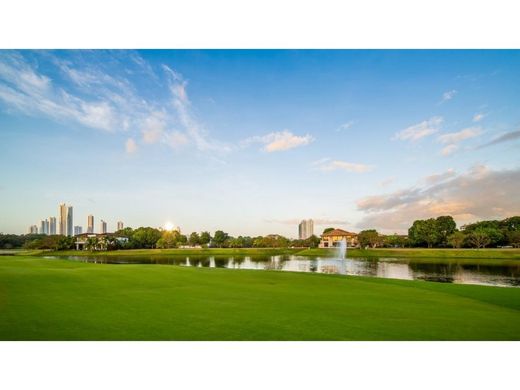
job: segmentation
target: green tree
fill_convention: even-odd
[[[198,233],[196,232],[192,232],[189,237],[188,240],[188,244],[192,246],[195,246],[200,244],[201,239]]]
[[[466,235],[464,232],[460,231],[456,231],[454,232],[448,236],[448,242],[452,247],[457,248],[461,248],[464,243],[466,239]]]
[[[358,235],[358,240],[360,244],[360,246],[364,248],[365,247],[369,246],[373,248],[377,246],[380,243],[381,239],[378,232],[374,229],[368,229],[370,230],[365,230],[361,231]]]
[[[139,227],[133,231],[132,237],[130,239],[132,242],[134,248],[146,248],[146,249],[155,247],[157,242],[162,236],[162,232],[158,229],[150,227]]]
[[[324,229],[322,234],[325,234],[331,231],[335,230],[335,228],[331,227]]]
[[[209,232],[205,231],[200,234],[200,244],[203,245],[208,245],[211,241],[212,238]]]
[[[438,237],[437,244],[443,246],[447,246],[448,242],[448,238],[451,234],[455,232],[456,228],[456,224],[451,216],[441,216],[435,219]]]
[[[221,230],[217,230],[215,233],[211,242],[211,246],[220,248],[227,247],[229,236],[228,234]]]
[[[517,231],[512,231],[508,232],[507,236],[509,244],[516,248],[519,248],[520,246],[520,230],[515,230]]]
[[[438,242],[439,238],[439,233],[437,227],[437,223],[435,219],[431,218],[426,220],[416,220],[410,228],[409,231],[409,237],[412,242],[414,246],[420,246],[427,245],[429,249],[434,246]]]
[[[478,248],[484,248],[491,243],[491,240],[485,229],[481,228],[473,231],[468,234],[468,241],[471,246]]]

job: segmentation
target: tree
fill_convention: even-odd
[[[491,243],[491,239],[487,233],[484,229],[481,228],[469,233],[468,238],[468,242],[473,246],[477,248],[484,248]]]
[[[383,240],[384,245],[391,247],[403,247],[406,245],[407,239],[405,236],[401,236],[394,233],[393,235],[389,235],[384,237]]]
[[[380,243],[381,239],[378,232],[374,229],[368,229],[370,230],[365,230],[361,231],[358,235],[358,240],[360,244],[361,247],[365,247],[369,246],[373,248],[377,246]]]
[[[439,238],[439,233],[437,227],[437,221],[432,218],[425,220],[416,220],[410,228],[409,231],[409,237],[412,241],[415,246],[421,246],[425,244],[430,248],[434,246],[438,242]]]
[[[207,245],[211,242],[211,238],[212,238],[209,232],[205,231],[200,234],[200,244],[203,245]]]
[[[515,230],[517,231],[512,231],[508,232],[508,236],[507,234],[509,244],[516,248],[519,248],[520,246],[520,230]]]
[[[466,234],[463,233],[465,232],[460,231],[456,231],[448,236],[448,242],[452,247],[457,248],[461,248],[464,243],[466,239]]]
[[[178,231],[174,230],[172,231],[163,231],[161,238],[157,241],[156,246],[158,248],[164,249],[177,247],[179,244],[180,238],[180,234]]]
[[[162,236],[162,232],[158,229],[150,227],[141,227],[134,230],[131,238],[130,239],[134,248],[154,248],[157,242]]]
[[[448,242],[448,236],[455,232],[456,228],[456,224],[451,216],[441,216],[436,219],[436,225],[438,237],[438,243],[442,246],[447,246]]]
[[[188,244],[192,246],[195,246],[200,244],[200,241],[201,239],[197,232],[192,232],[189,237],[188,240]]]
[[[322,234],[325,234],[331,231],[335,230],[335,228],[330,227],[325,229],[324,230]]]
[[[226,247],[228,243],[229,237],[229,235],[221,230],[217,230],[215,233],[213,238],[211,242],[211,246],[221,248]]]

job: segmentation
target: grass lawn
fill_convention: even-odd
[[[268,271],[254,271],[151,265],[116,265],[84,263],[24,256],[0,256],[0,340],[520,340],[520,289],[434,283],[427,282]]]
[[[462,259],[466,258],[471,259],[513,259],[520,260],[520,249],[516,248],[506,249],[497,249],[493,248],[481,249],[453,249],[449,248],[445,249],[435,248],[430,249],[422,248],[379,248],[364,250],[365,249],[348,248],[348,257],[379,257],[420,258],[458,258]],[[336,249],[320,248],[304,249],[296,254],[298,255],[315,256],[335,256],[337,252]]]
[[[303,250],[300,248],[210,248],[178,249],[139,249],[127,250],[105,251],[78,251],[72,250],[51,252],[53,251],[39,251],[38,254],[49,256],[53,255],[58,256],[148,256],[168,256],[166,255],[193,256],[262,256],[285,255],[295,254]],[[27,253],[28,256],[37,253]],[[22,251],[20,254],[25,255]]]

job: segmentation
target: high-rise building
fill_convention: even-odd
[[[73,234],[73,208],[72,206],[68,206],[67,211],[67,236],[72,236]]]
[[[73,206],[67,206],[65,203],[59,205],[59,234],[62,235],[73,236]]]
[[[56,235],[56,217],[49,217],[49,234],[52,235]]]
[[[87,233],[94,233],[94,216],[92,215],[88,215],[87,228]]]
[[[67,231],[67,208],[66,204],[60,204],[59,207],[59,225],[58,234],[62,235],[66,235]]]
[[[117,224],[117,231],[122,230],[124,227],[124,225],[122,221],[118,221]]]
[[[313,235],[314,233],[313,228],[314,228],[312,219],[308,219],[310,220],[302,220],[299,225],[298,228],[299,235],[299,239],[306,239]]]
[[[77,235],[82,234],[82,227],[80,226],[74,226],[74,235]]]
[[[47,220],[42,220],[40,226],[40,234],[44,234],[48,235],[49,233],[49,220],[45,219]]]
[[[31,225],[28,230],[28,234],[38,234],[38,229],[37,225]]]
[[[103,234],[107,233],[107,223],[103,220],[101,220],[100,223],[100,233]]]

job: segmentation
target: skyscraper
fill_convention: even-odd
[[[38,229],[37,225],[31,225],[28,230],[28,234],[38,234]]]
[[[48,235],[49,233],[49,220],[45,219],[47,220],[42,220],[40,226],[40,234],[44,234]]]
[[[74,226],[74,235],[77,235],[82,234],[82,227],[80,226]]]
[[[117,231],[122,230],[124,227],[124,225],[122,221],[118,221],[117,224]]]
[[[87,229],[87,233],[94,233],[94,216],[92,215],[88,215]]]
[[[73,207],[71,206],[70,205],[67,209],[67,236],[72,236],[73,234]]]
[[[306,239],[313,235],[314,234],[313,229],[313,221],[314,220],[311,219],[307,220],[302,220],[299,225],[298,228],[299,235],[299,239]]]
[[[49,234],[52,235],[56,235],[56,217],[49,217]]]
[[[101,220],[100,223],[100,233],[103,234],[107,233],[107,223],[103,220]]]
[[[60,204],[59,209],[59,228],[58,233],[61,235],[66,235],[67,231],[67,208],[66,204],[62,203],[64,204]]]

